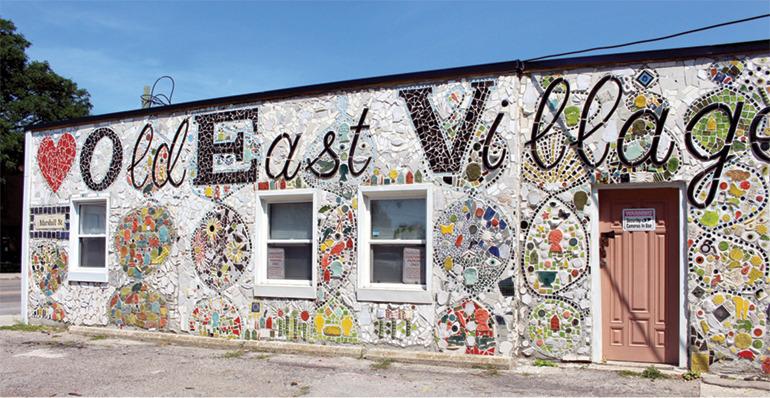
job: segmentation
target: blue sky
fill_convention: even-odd
[[[26,51],[31,60],[48,60],[56,73],[71,79],[90,92],[94,115],[137,109],[144,85],[152,85],[159,76],[171,75],[177,83],[171,102],[176,103],[344,80],[530,58],[600,46],[618,44],[672,34],[709,25],[770,13],[770,1],[586,1],[406,2],[260,2],[256,1],[214,2],[171,1],[49,2],[3,0],[0,6],[0,17],[12,20],[20,31],[33,45]],[[770,39],[770,19],[767,18],[659,42],[609,51],[625,52]],[[170,85],[160,82],[156,92],[168,94]]]

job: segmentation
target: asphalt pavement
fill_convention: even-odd
[[[720,379],[687,381],[675,376],[668,379],[651,380],[614,371],[594,369],[589,366],[536,367],[531,360],[521,361],[512,370],[496,370],[482,367],[468,368],[382,362],[364,358],[282,354],[249,351],[244,349],[217,349],[78,334],[63,329],[46,333],[0,330],[0,396],[305,396],[650,396],[768,396],[770,383],[759,381],[726,380],[733,384],[718,383]]]
[[[20,274],[0,274],[0,318],[0,325],[4,324],[7,319],[11,319],[14,315],[18,316],[21,312],[21,281]]]

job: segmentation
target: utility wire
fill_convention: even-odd
[[[624,44],[609,46],[598,47],[577,51],[563,53],[535,58],[524,61],[525,62],[537,61],[540,60],[550,58],[576,54],[600,50],[611,49],[658,41],[707,30],[719,27],[746,22],[758,19],[770,17],[770,13],[758,16],[719,24],[683,32],[667,36],[657,38],[638,41]]]

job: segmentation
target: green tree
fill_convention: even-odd
[[[18,169],[23,163],[24,129],[33,124],[51,122],[88,116],[92,107],[89,93],[84,89],[79,89],[76,83],[55,73],[47,62],[29,61],[25,51],[32,44],[21,34],[16,32],[16,27],[10,20],[0,19],[0,165],[8,170]],[[5,182],[4,178],[0,174],[0,182]]]

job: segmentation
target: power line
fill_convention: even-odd
[[[535,58],[524,61],[525,62],[537,61],[540,60],[550,58],[576,54],[600,50],[611,49],[658,41],[707,30],[719,27],[746,22],[758,19],[770,17],[770,13],[758,16],[719,24],[683,32],[675,34],[657,38],[638,41],[624,44],[609,46],[598,47],[577,51],[563,53]]]

